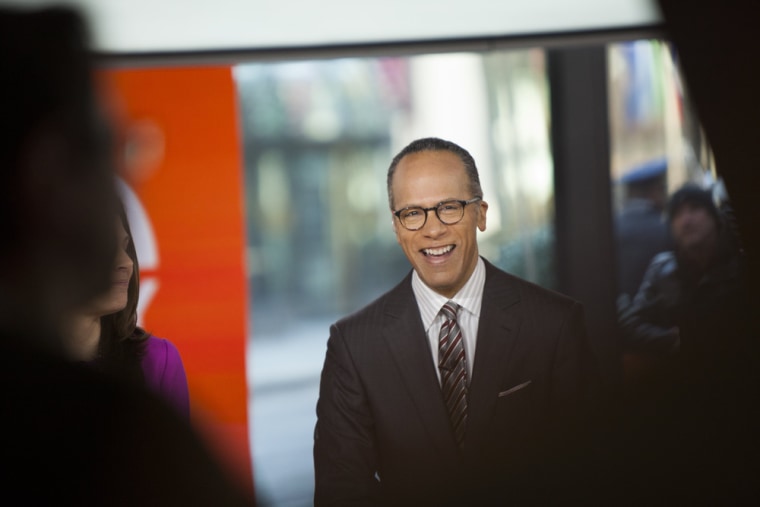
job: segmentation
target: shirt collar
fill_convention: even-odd
[[[451,299],[465,310],[476,317],[480,314],[483,290],[485,282],[485,265],[483,259],[478,257],[475,269],[466,283]],[[412,288],[419,307],[420,315],[426,332],[433,323],[441,308],[450,299],[437,293],[424,283],[415,270],[412,275]]]

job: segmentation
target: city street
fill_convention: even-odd
[[[254,329],[248,352],[249,418],[255,486],[260,506],[268,507],[299,507],[312,505],[314,489],[312,451],[314,426],[316,421],[315,408],[318,396],[319,377],[323,362],[331,320],[319,321],[299,321],[278,332],[259,333]]]

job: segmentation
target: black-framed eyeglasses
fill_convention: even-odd
[[[444,224],[449,225],[453,225],[461,221],[464,215],[465,206],[483,199],[480,195],[468,200],[451,200],[442,202],[432,207],[426,208],[414,206],[401,209],[393,212],[400,222],[407,230],[414,231],[423,228],[427,220],[428,212],[434,210],[439,220]]]

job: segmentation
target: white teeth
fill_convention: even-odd
[[[453,249],[453,245],[447,245],[447,246],[436,248],[423,249],[423,253],[426,255],[438,256],[447,253]]]

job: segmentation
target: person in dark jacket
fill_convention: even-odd
[[[668,203],[667,214],[670,230],[675,242],[675,249],[656,255],[648,268],[641,286],[629,307],[622,309],[619,316],[624,335],[624,350],[663,357],[680,353],[690,360],[697,360],[701,368],[715,363],[740,349],[741,340],[746,337],[748,311],[744,306],[746,289],[743,276],[743,259],[737,240],[720,209],[715,204],[711,191],[689,183],[673,194]]]

